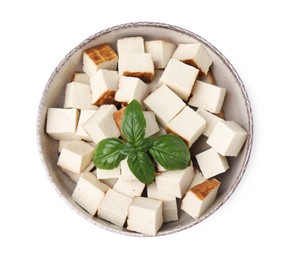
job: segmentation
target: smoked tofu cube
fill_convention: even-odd
[[[195,171],[193,165],[192,165],[182,170],[167,171],[162,173],[155,178],[157,185],[157,187],[158,191],[172,197],[182,198],[184,195],[195,175]]]
[[[162,40],[154,40],[152,41],[145,41],[145,49],[146,53],[151,53],[152,55],[153,60],[155,68],[160,69],[164,69],[169,61],[173,53],[176,48],[176,45],[170,42],[169,42]]]
[[[96,168],[95,173],[95,174],[98,180],[99,179],[103,179],[101,180],[108,179],[114,179],[119,178],[121,173],[121,169],[120,164],[119,166],[113,169],[111,169],[109,170]]]
[[[211,205],[214,201],[215,201],[218,190],[220,186],[220,182],[213,178],[214,179],[204,181],[204,182],[195,186],[191,189],[188,191],[186,195],[182,201],[181,209],[187,213],[187,214],[196,219],[200,217]]]
[[[86,141],[92,141],[92,140],[88,135],[87,133],[83,128],[84,123],[88,121],[87,120],[97,111],[91,110],[81,110],[76,132],[76,137],[82,139]]]
[[[75,173],[80,173],[88,166],[92,159],[94,150],[94,147],[93,147],[85,142],[80,140],[74,140],[65,147],[62,150],[59,157],[57,164],[58,165],[62,168],[66,169]]]
[[[139,37],[139,36],[137,37],[127,37],[122,39],[118,39],[117,44],[118,55],[120,56],[124,54],[125,53],[144,53],[144,41],[143,37]]]
[[[174,221],[178,220],[178,214],[176,198],[168,196],[162,193],[157,190],[157,185],[154,181],[153,183],[147,186],[147,197],[150,198],[156,199],[162,201],[163,211],[163,222],[167,222]]]
[[[151,94],[153,92],[158,88],[163,84],[160,81],[160,79],[164,71],[165,70],[155,70],[155,73],[153,78],[151,82],[149,83],[148,84],[149,90]]]
[[[202,44],[198,43],[194,44],[179,44],[177,48],[174,52],[172,56],[172,57],[185,63],[193,66],[197,68],[205,75],[207,74],[210,66],[211,66],[212,62],[211,58],[210,57],[205,49]]]
[[[221,110],[225,96],[226,92],[225,88],[218,87],[201,81],[197,80],[195,84],[192,92],[192,96],[187,104],[194,107],[202,108],[212,113],[219,113]]]
[[[195,186],[205,181],[206,181],[206,177],[205,179],[203,175],[199,170],[196,169],[195,171],[195,175],[189,187],[189,189],[190,189]]]
[[[199,70],[182,62],[172,58],[167,65],[160,79],[160,81],[164,83],[171,89],[181,98],[185,101],[187,101],[188,100],[193,88],[193,86],[199,73]]]
[[[132,202],[132,199],[123,194],[120,193],[112,189],[108,189],[108,190],[101,202],[98,208],[98,217],[106,220],[118,226],[122,227],[124,224],[128,215],[128,211],[129,207]]]
[[[101,69],[94,73],[90,79],[90,86],[92,95],[91,102],[93,104],[97,106],[100,106],[104,104],[112,104],[115,102],[114,97],[116,92],[118,88],[118,73],[117,71],[107,70],[105,69]]]
[[[186,106],[179,96],[178,96],[164,84],[156,90],[147,97],[144,101],[144,103],[147,109],[154,112],[156,116],[159,123],[163,126],[167,124]]]
[[[155,113],[151,111],[143,111],[144,117],[146,121],[145,138],[153,135],[160,131],[159,125],[158,124],[156,120]]]
[[[119,58],[118,65],[119,71],[119,75],[122,76],[126,76],[137,77],[139,78],[146,83],[149,83],[152,79],[154,75],[154,66],[151,54],[147,53],[123,53]]]
[[[83,71],[90,77],[97,71],[100,69],[116,70],[117,68],[118,57],[116,53],[111,47],[108,43],[104,43],[86,50],[83,53]]]
[[[129,207],[129,211],[127,223],[127,229],[141,233],[151,236],[155,236],[163,223],[162,210],[162,202],[158,200],[142,197],[135,197],[132,203]]]
[[[127,158],[123,160],[122,160],[120,164],[121,166],[121,178],[122,178],[126,181],[138,181],[138,180],[134,175],[130,169],[127,162]]]
[[[80,177],[76,186],[75,190],[74,190],[72,195],[72,199],[90,214],[93,216],[96,214],[98,207],[100,204],[105,194],[109,188],[109,187],[98,180],[93,174],[88,172],[83,174]]]
[[[247,134],[246,130],[245,130],[233,121],[221,121],[216,124],[216,125],[209,138],[208,137],[207,144],[208,144],[212,147],[219,153],[224,156],[237,156],[246,140],[248,134]]]
[[[113,117],[113,113],[117,110],[115,106],[113,105],[102,105],[93,115],[93,116],[88,119],[83,125],[83,127],[89,136],[93,141],[96,144],[103,139],[110,137],[114,137],[116,138],[120,136],[120,134],[116,124]]]
[[[72,82],[77,82],[82,83],[88,85],[90,84],[89,77],[86,73],[82,72],[75,72],[72,77]]]
[[[223,156],[218,153],[212,148],[209,149],[196,155],[196,158],[200,168],[203,174],[204,178],[208,179],[226,171],[229,169],[229,165],[227,159]]]
[[[145,184],[137,180],[129,181],[124,180],[124,178],[120,177],[113,188],[115,190],[131,198],[133,198],[136,196],[141,196],[145,186]]]
[[[191,147],[194,142],[198,139],[205,130],[206,128],[206,123],[205,119],[198,114],[198,113],[188,106],[186,106],[183,110],[170,121],[166,126],[166,131],[169,133],[175,134],[179,136],[185,141],[189,148],[190,147]]]
[[[79,117],[79,110],[75,109],[49,108],[48,109],[47,113],[46,132],[47,134],[54,139],[59,140],[70,140],[75,139],[75,135],[78,121]]]
[[[124,105],[126,105],[135,99],[142,105],[143,105],[143,101],[147,96],[149,93],[149,88],[141,79],[134,77],[130,77],[122,76],[119,78],[118,85],[118,89],[115,94],[115,100],[122,103]]]

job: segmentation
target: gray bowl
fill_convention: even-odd
[[[180,211],[179,221],[164,224],[157,235],[164,235],[174,233],[190,227],[199,223],[211,215],[221,207],[232,194],[239,183],[244,173],[248,163],[252,147],[253,133],[253,121],[250,103],[246,90],[238,74],[228,60],[212,45],[204,39],[192,32],[175,26],[160,23],[142,22],[118,25],[97,33],[85,40],[66,55],[56,68],[50,77],[45,87],[39,106],[37,122],[37,139],[40,156],[46,173],[53,186],[58,193],[73,210],[90,222],[98,226],[111,231],[126,235],[145,236],[145,235],[132,232],[112,224],[96,217],[93,217],[80,207],[71,199],[71,195],[76,184],[66,175],[61,172],[57,165],[58,154],[57,153],[57,142],[51,139],[45,132],[46,115],[48,107],[62,107],[63,103],[66,84],[70,81],[73,72],[81,70],[82,58],[82,51],[98,44],[107,42],[116,49],[117,39],[129,36],[142,36],[146,39],[161,39],[168,40],[175,43],[188,43],[199,42],[204,45],[213,61],[212,70],[218,85],[227,89],[227,94],[223,107],[226,119],[235,121],[243,127],[249,132],[248,138],[243,148],[238,157],[234,158],[228,158],[231,170],[217,177],[222,182],[216,200],[210,208],[197,220],[195,220],[184,213]],[[203,142],[198,142],[195,149],[197,151],[204,149]]]

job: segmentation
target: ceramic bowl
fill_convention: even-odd
[[[57,153],[57,142],[50,138],[45,132],[46,115],[48,107],[62,107],[63,105],[65,88],[67,83],[70,82],[73,72],[82,70],[82,54],[83,50],[102,43],[109,43],[112,47],[116,48],[117,39],[129,36],[142,36],[147,40],[163,39],[176,43],[190,43],[199,42],[203,44],[208,52],[213,61],[212,70],[218,85],[227,89],[227,94],[223,107],[226,119],[235,121],[249,132],[248,138],[238,157],[234,158],[229,158],[230,168],[226,173],[217,176],[222,183],[217,196],[216,200],[208,210],[197,220],[193,219],[183,212],[179,213],[179,221],[172,222],[164,224],[157,235],[163,235],[177,232],[195,225],[209,217],[220,208],[233,193],[243,176],[251,153],[253,134],[253,122],[251,108],[247,93],[243,83],[235,70],[228,60],[224,57],[222,53],[206,40],[192,32],[178,27],[166,24],[146,22],[140,22],[136,23],[131,23],[115,26],[97,33],[82,42],[65,56],[56,68],[50,77],[46,85],[40,102],[37,121],[37,140],[41,159],[46,173],[53,186],[66,203],[77,213],[93,224],[111,231],[126,235],[143,236],[145,235],[131,232],[124,228],[118,227],[97,217],[93,217],[80,207],[71,199],[71,195],[76,184],[66,175],[61,172],[57,165],[58,154]],[[196,150],[203,149],[199,143]]]

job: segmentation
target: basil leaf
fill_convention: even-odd
[[[127,162],[130,169],[137,179],[141,182],[145,184],[150,184],[154,181],[155,175],[155,169],[153,163],[147,153],[138,151],[137,152],[129,155],[128,158]]]
[[[191,159],[189,150],[187,146],[181,138],[175,135],[167,134],[168,135],[163,135],[156,138],[151,149],[149,151],[155,160],[167,170],[173,170],[184,169],[188,167],[191,163]]]
[[[148,152],[151,147],[152,147],[154,140],[153,138],[149,137],[147,138],[145,138],[137,142],[136,145],[137,150],[141,151],[142,152]]]
[[[93,157],[93,161],[96,167],[100,168],[101,169],[112,169],[118,167],[119,164],[121,160],[125,159],[127,157],[121,151],[122,148],[124,143],[122,140],[115,138],[106,138],[108,139],[104,139],[98,143],[95,149]]]
[[[125,110],[125,112],[122,118],[122,123],[121,130],[124,137],[129,141],[134,143],[144,138],[146,125],[146,121],[144,117],[143,111],[138,101],[134,100],[128,104],[128,105]]]
[[[121,148],[121,153],[125,155],[128,155],[132,153],[136,152],[136,148],[134,144],[131,142],[126,142],[126,144],[125,142]]]

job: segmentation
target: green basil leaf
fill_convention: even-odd
[[[167,170],[173,170],[184,169],[189,166],[191,162],[191,158],[189,150],[187,146],[181,138],[175,135],[170,134],[166,135],[163,135],[156,138],[151,149],[149,151],[155,160]]]
[[[121,130],[124,137],[129,141],[134,143],[144,138],[146,125],[146,121],[141,106],[137,100],[132,100],[127,106],[125,110],[124,114],[122,118],[122,123]]]
[[[128,155],[133,153],[136,152],[136,148],[134,144],[131,142],[126,142],[126,144],[125,142],[121,148],[121,153],[125,155]]]
[[[136,145],[137,150],[141,152],[148,152],[151,147],[152,147],[154,140],[153,138],[149,137],[147,138],[145,138],[137,142]]]
[[[126,158],[126,154],[125,156],[121,151],[123,147],[124,142],[122,140],[115,138],[106,138],[108,139],[104,139],[98,143],[95,149],[93,157],[93,161],[96,167],[100,168],[101,169],[112,169],[118,167],[120,161]]]
[[[129,155],[128,158],[127,162],[130,169],[137,179],[141,182],[145,184],[150,184],[154,181],[155,175],[155,169],[153,163],[150,158],[148,154],[144,152],[142,152],[136,151],[138,152]]]

